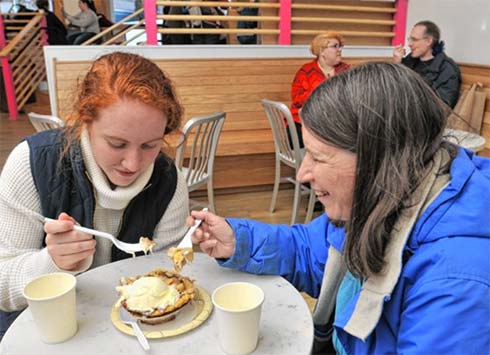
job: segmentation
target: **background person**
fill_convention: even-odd
[[[329,353],[321,345],[327,345],[332,334],[331,316],[334,312],[333,341],[337,354],[484,354],[490,347],[490,307],[490,265],[487,258],[490,245],[490,221],[488,215],[490,160],[442,140],[448,109],[419,75],[401,65],[390,63],[368,63],[329,79],[318,87],[306,102],[301,112],[306,153],[297,177],[301,182],[309,182],[327,212],[306,225],[272,225],[245,219],[222,218],[208,212],[192,212],[192,217],[204,219],[192,240],[222,266],[258,274],[282,275],[298,289],[318,298],[313,317],[315,328],[315,351]]]
[[[164,44],[176,45],[181,44],[192,44],[191,35],[189,34],[182,34],[176,33],[178,34],[166,34],[164,37]],[[165,20],[164,27],[171,28],[187,28],[186,22],[181,20]],[[168,7],[169,15],[181,15],[187,12],[187,8],[180,6],[172,6]]]
[[[240,44],[244,45],[253,44],[257,44],[257,34],[238,34],[237,39]],[[259,8],[247,7],[237,8],[237,11],[240,16],[258,16],[259,12]],[[237,21],[237,29],[256,29],[258,25],[257,21]],[[258,0],[248,0],[253,3],[258,2]]]
[[[216,33],[206,33],[202,34],[191,34],[191,44],[201,45],[226,44],[226,36]],[[187,9],[188,13],[193,16],[211,16],[224,15],[223,11],[220,7],[198,6],[192,5],[194,6],[188,6]],[[223,28],[219,20],[191,20],[189,25],[191,28],[214,29]],[[201,2],[205,4],[206,0]]]
[[[68,35],[67,40],[70,44],[79,45],[86,41],[100,32],[99,21],[94,3],[90,0],[79,0],[79,7],[81,11],[75,15],[69,15],[64,9],[63,1],[60,1],[59,5],[63,15],[69,22],[71,26],[75,26],[80,28],[80,31],[75,32]]]
[[[350,69],[350,65],[342,61],[342,51],[344,44],[344,39],[338,32],[329,31],[316,36],[311,43],[310,48],[311,53],[316,57],[314,60],[303,65],[296,74],[292,83],[291,96],[292,100],[291,107],[291,112],[297,129],[300,148],[304,147],[301,129],[301,120],[299,116],[299,111],[315,88],[324,81],[337,74],[346,70]]]
[[[444,42],[440,40],[440,29],[436,24],[430,21],[420,21],[412,29],[408,41],[408,45],[410,49],[410,53],[406,56],[405,50],[401,45],[395,48],[393,54],[395,62],[402,63],[422,76],[444,102],[452,108],[454,108],[458,100],[461,81],[461,75],[458,65],[449,57],[444,52]]]
[[[45,12],[47,28],[48,40],[49,45],[64,45],[68,44],[67,39],[67,30],[65,26],[62,22],[54,13],[49,10],[49,4],[48,0],[37,0],[36,5],[39,10],[43,10]]]
[[[160,250],[177,241],[186,231],[185,221],[188,214],[188,194],[186,181],[170,159],[161,152],[164,136],[180,127],[182,111],[169,78],[151,61],[133,54],[116,52],[101,57],[94,62],[80,85],[73,115],[67,120],[65,129],[45,131],[31,136],[14,148],[4,166],[0,179],[0,295],[0,322],[3,334],[11,322],[26,305],[22,292],[24,285],[39,275],[60,271],[76,274],[107,263],[132,256],[115,248],[110,241],[72,230],[75,223],[110,233],[125,242],[138,243],[140,235],[152,238],[157,244],[154,250]],[[43,224],[33,217],[30,211],[58,220]]]

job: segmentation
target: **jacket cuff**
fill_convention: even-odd
[[[230,258],[226,259],[216,259],[219,265],[224,267],[236,269],[242,269],[246,266],[250,259],[251,255],[252,243],[251,238],[248,227],[245,220],[240,219],[228,218],[226,220],[233,230],[235,237],[235,252]]]

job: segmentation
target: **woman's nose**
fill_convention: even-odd
[[[302,183],[310,182],[312,180],[311,171],[309,167],[309,164],[307,160],[308,158],[305,156],[297,172],[296,176],[296,180]]]
[[[128,170],[132,172],[138,171],[140,167],[142,159],[139,150],[131,150],[133,151],[128,151],[125,155],[122,162],[123,167]]]

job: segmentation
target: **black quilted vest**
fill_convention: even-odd
[[[62,212],[66,212],[83,226],[93,228],[93,220],[95,200],[93,187],[87,175],[79,143],[73,142],[67,154],[62,155],[65,144],[65,136],[62,130],[51,130],[38,133],[27,138],[30,149],[30,161],[33,178],[40,198],[42,214],[46,217],[55,218]],[[152,240],[155,228],[166,210],[175,193],[177,181],[177,173],[175,165],[168,157],[161,153],[156,159],[153,172],[149,182],[141,192],[130,201],[123,214],[122,220],[117,238],[123,241],[131,243],[137,243],[140,236],[146,236]],[[111,262],[132,256],[112,246]]]

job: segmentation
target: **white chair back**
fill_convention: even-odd
[[[273,135],[276,155],[278,155],[283,163],[295,169],[298,169],[301,163],[303,153],[300,147],[297,133],[292,115],[288,107],[284,103],[263,99],[262,102],[265,112],[271,126]],[[291,138],[291,145],[288,138],[288,137],[288,131]]]
[[[65,122],[57,117],[49,115],[43,115],[31,112],[32,113],[28,113],[28,117],[31,123],[38,132],[51,129],[63,127]]]
[[[175,161],[177,166],[183,173],[186,178],[189,192],[193,191],[205,184],[207,185],[208,205],[211,211],[216,212],[214,197],[213,179],[214,161],[220,134],[227,114],[223,112],[219,112],[211,115],[192,118],[185,125],[183,129],[183,140],[177,149]],[[197,201],[191,200],[191,205],[204,205]]]
[[[280,182],[289,182],[295,185],[294,199],[293,203],[291,220],[290,225],[295,223],[302,193],[309,193],[309,198],[305,223],[311,221],[312,217],[315,199],[315,195],[313,191],[297,181],[295,177],[299,169],[304,153],[303,149],[300,149],[298,136],[292,115],[289,109],[284,103],[263,99],[262,104],[271,127],[274,141],[276,159],[275,166],[275,179],[271,204],[270,213],[274,212],[279,188]],[[294,169],[294,176],[281,178],[281,163],[289,166]],[[291,143],[288,138],[288,133],[291,140]]]

